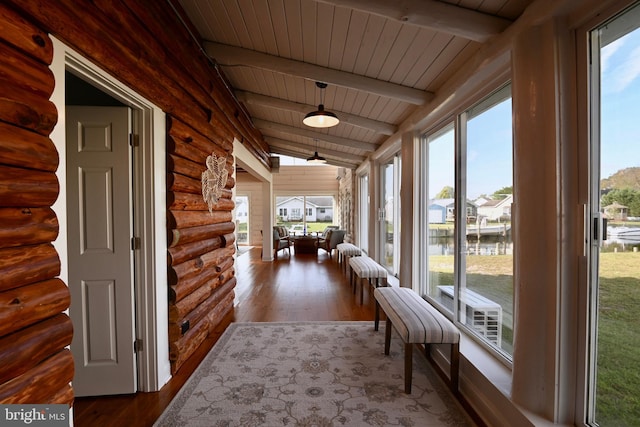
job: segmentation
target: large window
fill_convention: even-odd
[[[640,263],[640,124],[638,120],[640,110],[640,7],[636,7],[601,27],[591,33],[592,95],[592,164],[591,207],[593,224],[600,232],[592,237],[591,266],[592,312],[592,330],[590,350],[591,360],[589,424],[604,426],[637,426],[640,419]]]
[[[400,157],[396,156],[385,164],[381,165],[382,187],[382,205],[379,212],[380,220],[382,227],[381,232],[382,258],[381,263],[392,275],[397,275],[399,266],[400,204]]]
[[[458,323],[488,346],[509,358],[513,347],[513,242],[511,238],[511,214],[513,174],[513,160],[512,115],[510,87],[505,87],[456,118],[456,124],[452,124],[424,137],[422,149],[422,164],[428,165],[421,176],[420,231],[420,258],[425,261],[418,269],[421,293],[450,313]]]
[[[337,219],[334,219],[334,207],[335,201],[333,195],[290,195],[284,196],[280,195],[276,197],[276,224],[286,226],[291,233],[299,235],[306,233],[322,232],[329,225],[333,225]]]
[[[424,270],[421,275],[427,279],[421,291],[436,299],[440,298],[443,287],[453,288],[454,280],[454,237],[455,224],[454,219],[455,185],[454,167],[455,161],[455,143],[453,123],[440,131],[427,138],[422,163],[427,165],[425,186],[428,195],[422,203],[421,208],[425,222],[420,229],[426,230],[426,234],[422,240],[426,245],[423,249],[427,262],[420,264]],[[452,311],[452,306],[447,298],[447,308]]]
[[[249,197],[245,195],[238,195],[235,199],[235,223],[236,227],[235,231],[236,237],[237,244],[249,244],[249,238],[248,234],[249,226]]]
[[[359,247],[366,252],[368,252],[369,217],[370,206],[369,185],[369,178],[368,173],[359,177],[359,201],[358,205],[359,211],[359,224],[357,236]]]

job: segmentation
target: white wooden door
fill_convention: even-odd
[[[69,285],[71,294],[70,316],[74,326],[74,336],[71,348],[75,362],[74,390],[77,396],[136,393],[136,363],[134,351],[135,323],[134,318],[133,256],[131,247],[132,227],[132,164],[129,136],[131,125],[131,113],[127,107],[66,107],[68,218]]]

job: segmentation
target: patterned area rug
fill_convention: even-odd
[[[422,353],[415,349],[412,394],[404,394],[404,360],[401,341],[396,337],[392,340],[390,356],[384,356],[384,322],[377,333],[373,329],[373,322],[298,322],[294,323],[232,323],[196,371],[154,425],[159,426],[346,426],[470,426],[474,425],[449,392],[446,386],[432,369]]]

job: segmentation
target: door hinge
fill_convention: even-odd
[[[139,250],[141,245],[141,239],[138,237],[132,237],[131,240],[131,250]]]
[[[143,340],[141,339],[136,339],[134,342],[134,352],[138,353],[139,352],[143,351]]]
[[[129,133],[129,138],[130,146],[134,147],[138,147],[139,145],[139,136],[136,134],[131,133],[130,135]]]

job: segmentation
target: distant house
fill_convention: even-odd
[[[246,197],[236,197],[235,204],[235,217],[236,223],[246,223],[248,220],[248,205]]]
[[[513,195],[508,195],[506,198],[498,200],[488,199],[484,198],[476,200],[475,202],[477,206],[477,213],[479,216],[491,221],[510,220],[511,216],[511,206],[513,202]]]
[[[451,198],[444,199],[432,199],[429,203],[429,223],[444,223],[447,221],[454,221],[455,207],[455,199]],[[466,215],[468,219],[475,219],[477,216],[477,206],[472,201],[467,201]]]
[[[608,219],[623,221],[626,221],[628,218],[628,214],[629,208],[616,202],[615,202],[603,208],[604,213]]]
[[[310,222],[329,222],[333,221],[333,198],[328,196],[306,197],[306,208],[305,205],[305,198],[301,196],[295,196],[281,199],[276,203],[276,215],[286,222],[298,221],[302,221],[304,216],[304,220]]]

